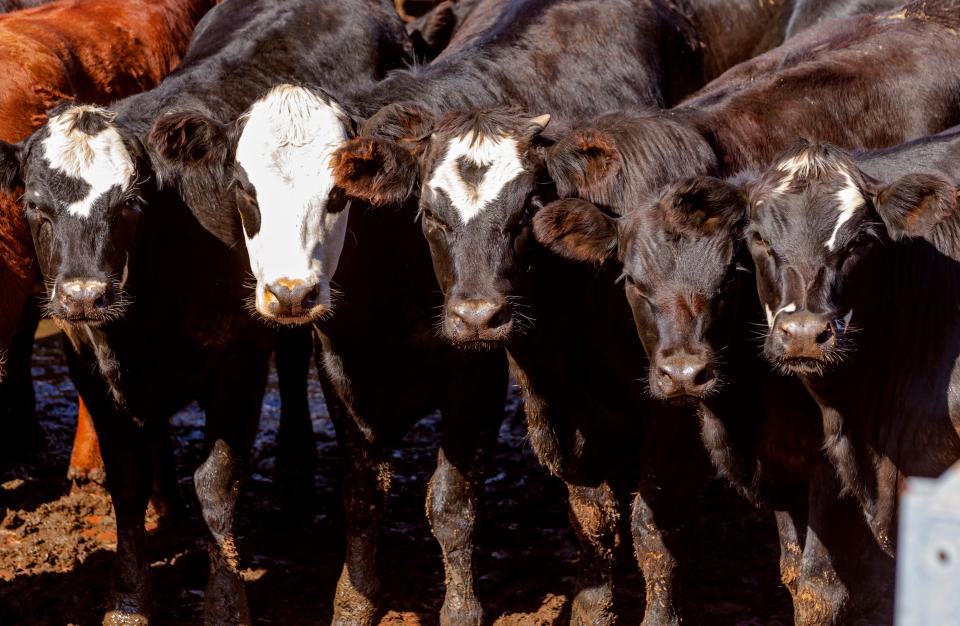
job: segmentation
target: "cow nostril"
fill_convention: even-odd
[[[834,332],[831,324],[827,324],[825,328],[816,336],[816,344],[821,345],[828,343],[834,336]]]
[[[700,368],[695,375],[693,381],[696,386],[704,386],[714,379],[714,375],[711,368],[709,366],[705,366]]]
[[[312,308],[319,303],[320,295],[320,288],[319,284],[315,284],[308,289],[304,295],[302,303],[303,308]]]

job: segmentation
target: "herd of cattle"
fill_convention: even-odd
[[[30,350],[39,315],[51,316],[62,329],[72,379],[94,423],[119,530],[114,591],[104,624],[146,625],[150,610],[143,516],[149,500],[176,491],[166,422],[193,399],[205,410],[207,453],[193,480],[210,537],[211,570],[204,603],[207,624],[250,624],[234,535],[238,490],[260,413],[270,355],[277,355],[287,449],[310,441],[305,382],[312,354],[344,457],[345,561],[334,595],[334,624],[370,625],[378,611],[377,543],[395,446],[416,420],[439,408],[441,440],[426,511],[442,551],[446,591],[439,622],[445,626],[481,624],[483,612],[475,591],[474,528],[485,456],[497,438],[510,376],[522,390],[530,441],[541,463],[568,487],[571,524],[581,543],[580,572],[570,612],[573,625],[614,624],[613,568],[621,516],[628,516],[633,548],[646,585],[645,626],[680,624],[686,529],[708,480],[718,472],[752,502],[777,516],[782,581],[792,594],[797,625],[889,623],[899,495],[908,476],[936,476],[960,458],[960,232],[960,50],[960,0],[680,0],[449,0],[407,25],[389,0],[61,0],[0,16],[0,187],[0,335],[2,416],[30,438]]]

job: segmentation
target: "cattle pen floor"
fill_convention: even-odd
[[[0,466],[0,625],[98,625],[108,589],[115,534],[109,499],[97,493],[72,492],[65,476],[75,421],[75,398],[55,336],[38,341],[34,370],[39,406],[48,438],[48,454],[27,465]],[[488,474],[480,524],[479,589],[490,623],[500,626],[543,626],[569,623],[569,593],[573,586],[577,556],[576,541],[568,528],[563,485],[544,472],[527,443],[521,404],[512,392],[493,467]],[[333,433],[317,382],[312,379],[310,391],[319,460],[307,515],[290,517],[271,498],[274,438],[279,416],[279,400],[273,375],[254,454],[253,472],[241,500],[240,543],[252,612],[257,624],[329,624],[331,597],[342,559],[342,524],[337,486],[340,473]],[[717,480],[707,492],[692,546],[697,559],[686,588],[685,600],[693,623],[715,626],[776,626],[793,622],[789,596],[779,581],[776,531],[771,515],[755,511]],[[396,474],[381,542],[385,613],[381,625],[435,625],[443,595],[441,558],[424,516],[424,499],[438,439],[436,417],[423,420],[405,439],[406,447],[395,454]],[[192,493],[191,473],[200,458],[202,415],[192,406],[173,420],[180,487],[189,506],[186,520],[152,531],[148,544],[154,587],[154,625],[200,624],[207,565],[202,526]],[[622,624],[639,624],[643,607],[643,582],[624,544],[618,570],[617,602]]]

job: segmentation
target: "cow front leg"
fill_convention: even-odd
[[[616,623],[613,602],[613,568],[616,548],[619,543],[618,524],[620,507],[610,486],[604,483],[595,487],[568,484],[569,512],[572,525],[580,544],[580,563],[576,589],[571,609],[571,626],[601,626]]]
[[[239,570],[239,554],[235,536],[236,508],[242,478],[258,423],[266,381],[268,351],[258,353],[252,344],[249,350],[225,360],[201,406],[206,412],[205,436],[208,454],[194,474],[195,491],[210,535],[208,542],[210,569],[204,600],[204,620],[207,625],[244,625],[252,623],[243,583]]]
[[[797,588],[802,562],[804,539],[801,535],[801,529],[804,529],[806,516],[792,511],[781,510],[774,512],[778,533],[780,549],[780,559],[779,563],[781,580],[793,597],[797,597]]]
[[[428,487],[427,510],[433,533],[441,547],[445,572],[445,596],[440,616],[440,626],[480,626],[484,612],[475,591],[475,528],[478,511],[478,500],[482,487],[482,467],[486,454],[494,447],[503,417],[507,380],[506,362],[499,354],[487,358],[473,358],[470,367],[458,367],[442,415],[442,440],[436,468]]]
[[[106,484],[113,503],[117,528],[117,548],[111,607],[104,616],[103,626],[144,626],[149,623],[150,598],[149,589],[149,567],[144,554],[145,533],[144,526],[145,513],[151,490],[151,462],[148,437],[143,428],[135,424],[131,416],[121,414],[110,406],[109,399],[91,412],[97,428],[106,474]]]
[[[639,488],[631,508],[631,528],[635,555],[645,580],[646,602],[643,626],[675,626],[683,622],[681,609],[682,557],[686,555],[685,537],[689,523],[696,514],[704,487],[712,471],[696,429],[695,421],[680,413],[654,415],[649,425],[642,454],[643,464]]]

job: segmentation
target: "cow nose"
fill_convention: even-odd
[[[58,292],[60,302],[67,310],[70,315],[81,315],[106,306],[107,286],[105,282],[94,280],[68,280],[61,283]]]
[[[486,299],[452,299],[448,306],[448,328],[458,340],[494,340],[502,338],[503,334],[508,331],[511,325],[510,313],[505,303]]]
[[[284,317],[301,316],[310,311],[319,304],[320,294],[320,282],[310,282],[300,279],[293,279],[281,278],[265,286],[264,299],[270,314],[276,317]]]
[[[823,352],[835,346],[836,342],[836,335],[832,322],[820,316],[809,312],[799,312],[788,314],[782,314],[776,329],[776,337],[786,357],[816,357],[821,356]]]
[[[669,398],[682,396],[703,397],[715,384],[715,376],[709,363],[703,357],[689,354],[680,354],[660,359],[657,365],[657,383],[662,394]]]

